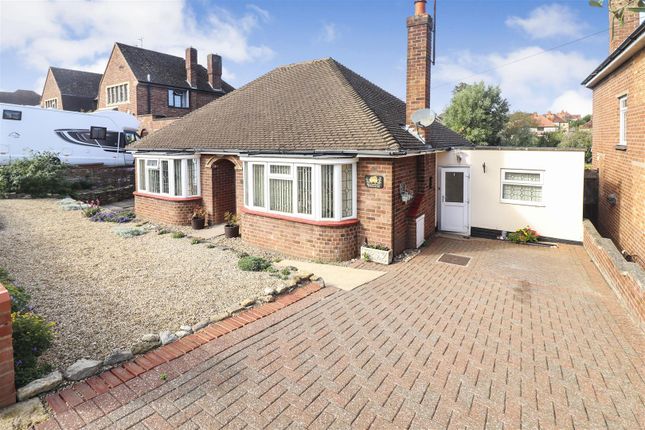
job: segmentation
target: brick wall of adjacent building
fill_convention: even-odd
[[[0,408],[16,403],[15,379],[13,349],[11,313],[11,299],[9,294],[5,287],[0,284]]]
[[[45,101],[47,100],[57,98],[57,109],[63,109],[63,103],[61,95],[60,90],[51,71],[48,71],[45,83],[41,97],[41,102],[40,106],[44,108],[45,106]]]
[[[641,49],[638,53],[605,79],[594,87],[593,96],[593,167],[599,170],[599,179],[598,228],[603,235],[609,237],[615,242],[619,249],[636,256],[641,265],[645,266],[645,51]],[[627,126],[627,149],[623,150],[615,148],[619,141],[619,103],[618,96],[627,95],[628,99]],[[609,203],[608,197],[613,194],[617,196],[617,202],[614,206]]]
[[[584,247],[609,285],[628,312],[629,316],[640,326],[641,330],[645,331],[645,271],[638,264],[626,262],[611,240],[602,238],[589,220],[584,220]]]
[[[618,21],[614,21],[611,14],[609,14],[609,52],[611,53],[639,26],[640,18],[638,13],[627,10],[626,9],[624,17],[624,22],[621,26]],[[609,8],[616,9],[630,3],[634,5],[634,0],[611,0]]]
[[[183,199],[175,199],[161,198],[157,196],[150,196],[141,194],[134,192],[134,206],[137,217],[168,225],[190,225],[192,214],[196,206],[202,205],[202,197]]]
[[[116,109],[122,112],[137,114],[137,81],[129,66],[118,47],[115,46],[104,73],[99,87],[98,102],[98,109],[103,109],[107,108]],[[111,105],[107,105],[107,87],[124,83],[128,82],[129,101],[126,103]]]
[[[169,106],[169,94],[168,96],[169,87],[151,84],[148,91],[148,84],[144,83],[139,83],[136,90],[137,96],[137,104],[135,113],[138,115],[145,115],[149,114],[172,118],[180,117],[207,104],[220,96],[220,94],[193,90],[189,90],[189,95],[190,99],[188,108],[179,108]],[[148,110],[148,96],[150,99],[150,110]]]
[[[361,245],[366,241],[370,244],[383,245],[391,249],[393,245],[392,240],[392,213],[391,209],[393,200],[393,165],[392,160],[375,158],[371,159],[362,158],[357,165],[357,217],[361,222],[358,239]],[[365,184],[365,176],[384,176],[384,185],[382,189],[376,188],[368,188]]]

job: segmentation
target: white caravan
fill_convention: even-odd
[[[73,165],[100,164],[115,166],[133,165],[133,156],[126,152],[128,144],[132,143],[138,139],[137,131],[140,123],[133,115],[116,111],[99,111],[92,113],[86,113],[0,103],[2,114],[0,125],[0,165],[8,164],[18,159],[30,157],[33,153],[46,151],[56,153],[62,161]]]

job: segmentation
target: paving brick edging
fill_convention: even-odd
[[[626,310],[631,319],[637,324],[641,331],[645,332],[645,271],[636,263],[627,262],[610,239],[602,237],[590,221],[585,219],[583,243],[585,249],[600,272]]]
[[[56,416],[35,427],[39,429],[79,428],[89,423],[90,418],[83,417],[85,421],[73,410],[83,408],[84,404],[93,399],[97,400],[109,392],[127,384],[124,394],[128,393],[128,401],[133,400],[164,383],[158,376],[163,372],[169,380],[189,371],[195,366],[188,367],[182,372],[177,372],[176,368],[172,368],[169,363],[214,340],[272,314],[321,290],[322,286],[315,281],[307,285],[299,288],[288,294],[278,297],[275,301],[247,310],[211,325],[199,331],[139,356],[133,360],[65,388],[58,392],[47,395],[45,400]],[[99,409],[106,413],[110,409],[110,405],[102,405],[97,401]],[[133,390],[133,385],[140,385],[139,390]],[[147,371],[155,369],[163,371],[161,373]]]
[[[4,286],[0,283],[0,408],[16,403],[15,375],[13,349],[11,309],[11,296]]]

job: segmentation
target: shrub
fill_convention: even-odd
[[[100,210],[100,211],[91,216],[90,220],[94,222],[100,222],[123,223],[127,223],[131,221],[135,218],[135,214],[132,212],[127,210],[123,210],[118,212],[106,210]]]
[[[164,235],[170,233],[170,231],[165,229],[162,229],[158,231],[158,235]]]
[[[19,387],[24,385],[35,379],[39,378],[49,371],[51,367],[45,364],[39,363],[38,357],[44,353],[51,345],[54,336],[53,329],[54,323],[47,323],[42,317],[30,312],[15,312],[11,314],[13,329],[13,348],[14,352],[16,385]]]
[[[534,243],[538,242],[539,234],[528,226],[527,227],[519,229],[515,232],[509,233],[507,237],[511,241],[515,243]]]
[[[174,232],[173,232],[171,236],[174,239],[180,239],[185,237],[186,235],[185,233],[178,231]]]
[[[20,287],[14,285],[8,273],[4,268],[0,268],[0,282],[7,290],[10,296],[11,300],[11,311],[13,312],[24,311],[28,310],[28,303],[30,299],[29,294]]]
[[[284,268],[279,272],[284,276],[289,276],[291,272],[290,269],[285,267],[286,268]]]
[[[246,271],[252,271],[257,272],[266,270],[272,264],[265,259],[261,257],[251,256],[243,256],[238,262],[238,266],[241,270]]]
[[[126,228],[116,229],[115,232],[118,236],[125,238],[130,238],[143,235],[147,233],[147,231],[146,230],[142,228],[138,228],[134,227],[135,228]]]
[[[40,153],[36,152],[29,159],[21,159],[5,166],[0,166],[0,195],[11,193],[21,193],[30,194],[34,196],[44,196],[48,194],[62,194],[68,191],[68,184],[64,177],[64,175],[69,165],[62,163],[55,153],[49,152],[44,152]]]
[[[85,207],[82,207],[81,212],[82,210],[82,215],[85,217],[90,218],[101,212],[100,203],[101,202],[97,199],[98,200],[92,200],[87,202]]]
[[[191,240],[191,244],[193,245],[200,244],[202,240],[195,238]]]

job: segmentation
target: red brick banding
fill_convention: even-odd
[[[8,406],[16,402],[15,376],[12,337],[11,304],[11,298],[8,292],[4,286],[0,283],[0,407]]]

